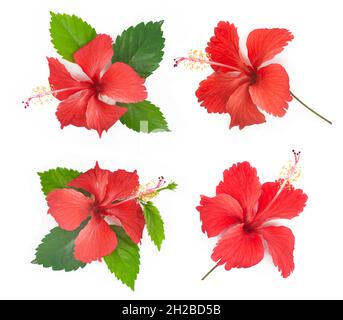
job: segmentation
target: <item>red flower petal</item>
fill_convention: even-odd
[[[116,62],[110,66],[110,67],[104,75],[101,80],[101,93],[113,99],[118,102],[127,103],[133,103],[142,101],[146,99],[147,97],[146,89],[144,85],[145,79],[141,78],[133,68],[126,64],[120,62]]]
[[[81,81],[74,79],[64,65],[55,58],[47,58],[49,65],[50,72],[49,81],[52,90],[57,90],[71,88],[77,88],[55,94],[53,95],[60,100],[65,100],[74,93],[89,87],[89,82]]]
[[[97,130],[100,137],[101,137],[103,131],[107,131],[111,127],[119,120],[121,116],[127,112],[127,108],[113,105],[109,105],[101,101],[94,95],[89,99],[86,114],[87,126],[88,128]]]
[[[201,82],[196,92],[198,99],[202,106],[206,108],[209,113],[227,113],[227,103],[230,97],[237,88],[242,84],[249,81],[249,79],[246,75],[242,74],[237,75],[230,73],[228,74],[220,72],[215,72],[206,79]]]
[[[240,130],[247,126],[255,124],[259,124],[265,122],[265,117],[257,108],[251,99],[249,92],[249,88],[250,84],[246,83],[237,88],[235,92],[231,95],[226,107],[227,107],[227,111],[231,117],[230,129],[235,126],[239,126]]]
[[[207,233],[208,237],[216,236],[221,233],[229,227],[237,223],[242,222],[244,218],[242,209],[239,203],[234,198],[227,194],[220,194],[215,197],[211,198],[205,196],[201,196],[200,206],[197,207],[197,209],[200,213],[200,217],[202,222],[202,231]]]
[[[85,263],[89,263],[95,260],[101,260],[101,258],[110,254],[114,251],[117,245],[117,238],[115,233],[105,221],[99,217],[93,217],[92,218],[85,228],[82,229],[75,241],[75,246],[74,255],[76,259]]]
[[[124,170],[117,170],[117,171],[109,173],[108,180],[107,191],[106,196],[102,203],[103,207],[104,206],[113,202],[113,201],[120,200],[127,198],[134,193],[138,189],[139,183],[139,178],[136,171],[132,172],[128,172]]]
[[[206,51],[210,58],[210,60],[215,62],[229,65],[237,68],[241,68],[244,64],[241,57],[239,46],[239,39],[235,25],[228,22],[220,21],[214,31],[214,36],[210,40],[206,49]],[[222,72],[237,71],[233,68],[220,67],[213,65],[212,68],[216,71],[224,71]]]
[[[293,258],[294,244],[295,240],[292,232],[289,228],[282,226],[277,227],[275,226],[270,226],[268,227],[260,228],[259,231],[267,243],[269,252],[273,259],[274,265],[277,266],[279,271],[281,271],[283,277],[285,278],[289,276],[293,272],[294,268],[294,262]]]
[[[138,244],[140,242],[145,224],[145,219],[141,207],[135,199],[130,201],[124,202],[115,206],[111,208],[106,208],[106,212],[111,216],[113,216],[120,221],[121,225],[132,241]]]
[[[56,115],[61,124],[61,128],[64,128],[65,126],[72,125],[79,127],[87,127],[86,118],[86,112],[89,99],[93,93],[92,91],[87,89],[88,90],[83,90],[75,93],[65,100],[60,103],[56,111]]]
[[[213,260],[219,264],[225,264],[225,269],[229,270],[233,268],[247,268],[257,264],[264,258],[264,250],[262,241],[260,237],[257,233],[253,232],[248,233],[243,228],[243,224],[242,224],[231,227],[218,242],[211,257]]]
[[[110,36],[103,34],[98,35],[92,40],[90,42],[74,53],[74,59],[77,64],[80,65],[84,72],[94,81],[99,81],[100,77],[100,73],[104,70],[105,66],[111,61],[113,55],[112,40]]]
[[[258,202],[261,192],[261,187],[257,173],[256,169],[252,167],[247,161],[242,163],[234,164],[229,170],[225,170],[223,176],[223,181],[218,184],[216,191],[217,195],[223,193],[228,194],[239,202],[243,210],[244,215],[247,222],[251,221],[256,213]]]
[[[99,167],[98,163],[96,163],[95,168],[89,170],[73,180],[67,184],[68,186],[84,190],[90,193],[95,196],[96,202],[99,203],[103,200],[106,194],[108,180],[109,170],[104,170]]]
[[[259,201],[258,213],[257,213],[254,224],[261,224],[266,222],[272,219],[291,219],[299,215],[303,210],[306,204],[308,198],[306,194],[305,195],[301,189],[294,189],[284,188],[280,194],[269,208],[265,211],[266,207],[270,204],[272,200],[280,189],[280,184],[277,182],[267,182],[262,185],[262,192]]]
[[[88,198],[81,193],[75,190],[71,189],[58,189],[51,192],[47,195],[47,203],[49,207],[48,213],[52,215],[61,228],[65,230],[72,231],[79,227],[82,222],[90,215],[91,211],[91,207],[93,203],[92,199]]]
[[[289,79],[288,75],[286,71],[281,65],[277,64],[272,64],[257,70],[257,76],[256,83],[250,86],[249,90],[251,97],[252,101],[262,109],[271,114],[275,116],[281,117],[285,114],[288,107],[288,102],[292,100],[290,93]]]
[[[256,69],[263,63],[271,59],[276,55],[283,51],[284,47],[288,45],[288,42],[294,38],[290,31],[283,29],[257,29],[251,32],[248,37],[247,41],[248,55],[251,63]]]

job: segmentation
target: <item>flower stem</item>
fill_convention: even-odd
[[[218,264],[216,265],[207,273],[206,274],[201,280],[203,281],[204,280],[218,267]]]
[[[311,108],[301,100],[292,92],[290,92],[293,98],[295,99],[306,108],[320,118],[328,123],[332,125],[332,122]]]

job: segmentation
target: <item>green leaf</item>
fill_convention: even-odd
[[[46,268],[51,268],[54,270],[65,270],[66,272],[73,271],[85,267],[86,264],[74,258],[74,242],[80,231],[84,227],[85,223],[84,222],[77,230],[70,232],[57,227],[51,230],[49,234],[45,236],[41,243],[36,250],[36,258],[32,263],[41,265]]]
[[[129,128],[135,131],[148,133],[155,132],[170,131],[167,123],[162,113],[159,108],[154,105],[150,102],[148,100],[136,103],[126,104],[121,103],[120,105],[128,108],[128,110],[120,119],[121,122]]]
[[[114,51],[113,62],[123,62],[128,64],[135,69],[138,74],[142,77],[145,78],[152,74],[158,67],[162,59],[163,55],[164,42],[163,33],[161,28],[163,21],[155,22],[141,23],[134,27],[131,27],[126,30],[119,36],[117,38],[114,44]]]
[[[57,14],[50,12],[51,16],[50,29],[51,40],[55,48],[60,55],[65,59],[70,61],[74,61],[73,54],[79,49],[96,37],[96,31],[90,25],[74,15],[71,16],[66,14]]]
[[[81,173],[75,170],[68,169],[64,168],[61,168],[57,167],[59,168],[49,170],[45,172],[37,173],[40,177],[42,189],[43,193],[46,195],[50,192],[56,189],[58,189],[65,188],[69,182],[79,176]]]
[[[161,248],[162,243],[165,238],[164,228],[164,224],[158,208],[154,206],[153,202],[148,202],[142,206],[144,206],[144,215],[147,227],[148,233],[151,239],[157,247],[159,251]]]
[[[111,226],[111,227],[115,232],[119,241],[115,250],[111,255],[104,257],[104,261],[105,261],[109,269],[116,277],[133,290],[134,290],[135,282],[137,278],[139,271],[140,260],[139,249],[138,245],[133,242],[126,234],[122,228]]]

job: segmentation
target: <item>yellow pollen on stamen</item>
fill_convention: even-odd
[[[165,185],[165,181],[163,177],[159,177],[159,178],[157,182],[153,180],[144,185],[140,185],[136,193],[137,197],[140,201],[147,202],[151,200],[158,195],[158,193],[159,189]]]
[[[144,202],[147,202],[153,199],[157,194],[157,192],[150,192],[148,191],[153,190],[156,185],[157,184],[153,181],[150,181],[150,182],[144,185],[141,185],[138,187],[137,196],[138,199]]]
[[[209,56],[204,51],[200,50],[195,50],[191,49],[188,53],[188,57],[179,62],[186,68],[193,71],[202,71],[208,67],[210,65],[206,62],[209,60]]]
[[[26,108],[32,103],[36,105],[44,105],[52,101],[54,97],[52,93],[51,93],[53,89],[52,86],[47,86],[41,85],[32,89],[32,93],[31,97],[24,101],[25,107]]]
[[[288,161],[281,169],[278,181],[282,182],[287,180],[287,186],[289,187],[298,180],[301,176],[301,168],[297,166],[294,166],[294,162],[292,161]]]

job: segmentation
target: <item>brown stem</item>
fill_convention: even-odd
[[[332,125],[332,122],[311,108],[296,96],[294,93],[290,92],[293,98],[296,100],[306,108],[320,118],[328,123]]]
[[[206,274],[201,280],[203,281],[204,280],[218,267],[218,264],[216,265],[208,272]]]

